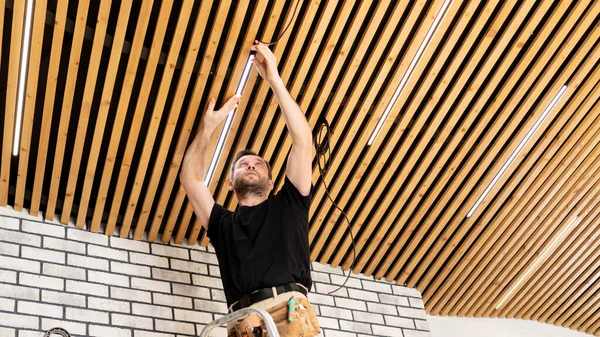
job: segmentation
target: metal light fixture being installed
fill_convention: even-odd
[[[511,155],[507,161],[496,175],[492,181],[484,191],[468,213],[466,217],[468,218],[471,217],[477,208],[483,201],[493,187],[505,172],[520,152],[549,114],[558,102],[565,92],[568,86],[564,85],[555,96],[539,118],[523,139],[515,150]]]
[[[25,101],[25,94],[27,78],[27,70],[29,62],[29,56],[31,37],[31,25],[33,17],[33,0],[27,0],[27,6],[25,20],[23,39],[23,44],[20,63],[18,94],[15,124],[15,128],[13,144],[13,155],[16,156],[19,154],[20,141],[22,118]]]
[[[211,180],[213,175],[216,168],[216,165],[222,151],[224,144],[229,132],[233,119],[236,109],[228,115],[223,128],[219,137],[216,149],[211,160],[207,174],[204,182],[206,186],[209,186]],[[235,95],[241,95],[243,91],[245,85],[248,79],[250,72],[252,68],[252,60],[254,59],[254,55],[251,53],[245,67],[241,78],[236,91]]]
[[[368,142],[368,146],[372,145],[383,124],[389,115],[401,92],[411,75],[424,50],[427,46],[431,38],[451,1],[450,0],[446,0],[442,6],[429,30],[410,64],[399,85],[393,95],[377,125]]]

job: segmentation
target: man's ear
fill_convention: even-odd
[[[274,188],[274,182],[271,180],[269,180],[269,191],[273,190]]]
[[[229,191],[233,191],[234,190],[233,186],[233,182],[230,178],[228,185],[228,187]]]

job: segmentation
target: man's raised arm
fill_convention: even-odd
[[[207,109],[201,120],[197,134],[187,150],[182,163],[182,168],[180,174],[180,180],[197,217],[201,224],[208,230],[208,222],[212,208],[215,202],[208,188],[204,183],[204,173],[206,153],[213,132],[217,125],[232,111],[236,108],[240,100],[240,96],[233,96],[217,111],[214,110],[215,104],[215,100],[211,98]]]
[[[306,196],[310,193],[312,174],[312,131],[303,112],[287,90],[277,70],[276,57],[266,45],[258,43],[252,46],[252,50],[256,51],[256,56],[253,61],[257,68],[262,78],[268,82],[277,99],[293,143],[288,158],[286,172],[288,178],[301,194]]]

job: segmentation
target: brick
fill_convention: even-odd
[[[171,259],[171,269],[185,271],[197,274],[208,274],[208,268],[206,264],[196,263],[198,262],[192,262],[174,259]]]
[[[369,324],[350,321],[346,321],[342,320],[338,323],[340,324],[340,329],[343,330],[351,331],[359,333],[365,333],[370,334],[371,332],[371,328]]]
[[[24,299],[31,300],[39,300],[40,293],[39,289],[17,286],[6,284],[0,284],[0,297],[15,298],[20,300]]]
[[[77,293],[93,295],[107,297],[108,295],[108,287],[104,285],[97,284],[86,282],[82,282],[70,280],[67,280],[66,285],[66,291],[74,293]]]
[[[386,325],[391,326],[414,329],[415,325],[413,319],[394,316],[391,316],[385,315],[385,319]]]
[[[212,276],[217,277],[221,277],[221,275],[220,270],[218,266],[210,265],[209,266],[209,275]]]
[[[64,225],[57,225],[49,223],[31,222],[33,221],[22,220],[22,229],[24,232],[28,232],[36,234],[41,234],[47,236],[52,236],[61,238],[65,238],[65,229]]]
[[[65,253],[46,249],[42,249],[30,247],[22,247],[21,251],[22,257],[42,261],[53,262],[61,264],[65,264]]]
[[[152,318],[136,316],[126,315],[120,314],[116,314],[112,313],[111,316],[111,325],[131,327],[132,328],[145,329],[152,330],[153,324]]]
[[[322,316],[338,318],[343,319],[352,320],[353,318],[352,313],[350,310],[334,307],[324,306],[320,306],[320,313]]]
[[[409,288],[401,286],[396,285],[392,285],[393,294],[398,295],[410,297],[421,298],[421,293],[415,288]]]
[[[356,333],[344,332],[336,330],[323,329],[323,331],[324,337],[356,337]]]
[[[25,245],[32,246],[41,247],[41,236],[29,234],[1,229],[0,230],[0,237],[4,241],[14,243],[21,245]]]
[[[133,277],[131,279],[131,288],[138,289],[168,293],[172,292],[171,291],[170,284],[166,282],[150,280]]]
[[[328,295],[330,292],[332,296],[340,297],[348,297],[348,292],[345,288],[334,285],[319,283],[314,283],[315,288],[317,293]]]
[[[92,282],[118,286],[129,287],[129,277],[127,276],[114,274],[103,272],[90,270],[88,273],[88,281]]]
[[[424,303],[422,299],[412,298],[408,298],[410,307],[421,309],[424,309]],[[407,305],[405,304],[399,304],[405,306]]]
[[[361,299],[361,300],[378,302],[379,300],[377,293],[373,293],[373,292],[354,289],[349,288],[348,290],[350,298]]]
[[[85,324],[62,320],[50,319],[46,318],[42,318],[42,330],[46,331],[51,329],[55,327],[61,327],[69,331],[73,335],[83,335],[81,336],[87,335],[86,326]]]
[[[84,280],[86,279],[86,273],[85,269],[78,268],[59,265],[47,263],[43,263],[42,274],[47,275],[54,276],[71,279]]]
[[[41,215],[35,216],[30,215],[28,210],[26,209],[22,209],[21,211],[17,211],[9,205],[0,208],[0,215],[22,219],[32,220],[36,221],[41,222],[43,221],[43,217]]]
[[[19,245],[4,242],[0,242],[0,255],[7,255],[19,257]]]
[[[199,287],[180,284],[172,284],[172,289],[174,294],[180,295],[184,295],[192,297],[208,299],[212,298],[211,297],[211,293],[208,288]]]
[[[87,257],[87,256],[76,255],[69,253],[67,256],[67,264],[69,265],[86,268],[87,269],[93,269],[107,271],[109,270],[109,263],[107,260],[103,260],[98,258]]]
[[[374,323],[379,324],[385,324],[385,323],[383,315],[364,312],[358,311],[353,311],[353,316],[355,321],[364,322]]]
[[[190,335],[195,335],[195,328],[194,324],[188,323],[176,322],[157,319],[155,321],[155,330],[166,332],[170,332],[179,333]]]
[[[19,278],[19,284],[29,286],[40,288],[49,289],[60,290],[64,290],[64,280],[62,279],[51,277],[36,275],[24,273],[20,273]]]
[[[20,328],[39,329],[39,319],[38,317],[15,314],[0,312],[0,321],[3,326],[10,327]]]
[[[210,301],[206,300],[194,299],[194,308],[198,310],[207,311],[205,312],[221,313],[226,314],[228,310],[226,303],[220,302]]]
[[[211,253],[216,253],[215,249],[214,248],[210,242],[209,241],[209,245],[205,248],[208,250],[205,250]]]
[[[23,330],[18,330],[18,337],[40,337],[44,332],[39,331]],[[53,337],[57,335],[52,336]]]
[[[0,297],[0,310],[3,311],[14,312],[15,310],[15,300],[11,299],[5,298]]]
[[[407,297],[394,295],[383,294],[379,294],[379,298],[380,302],[388,304],[406,306],[410,305],[409,304],[409,300]]]
[[[429,325],[427,320],[423,320],[415,319],[414,321],[416,329],[429,331],[430,329]]]
[[[181,248],[173,247],[162,244],[153,243],[151,246],[151,251],[153,255],[159,255],[187,260],[191,259],[190,258],[189,250]]]
[[[60,292],[51,291],[47,290],[42,290],[41,298],[43,302],[58,304],[69,306],[84,307],[86,306],[86,300],[85,296]]]
[[[35,273],[39,273],[41,265],[40,262],[34,261],[30,261],[18,258],[11,257],[5,256],[0,256],[0,265],[3,268],[21,271],[31,272]],[[24,248],[26,247],[21,247]]]
[[[155,293],[153,296],[153,303],[156,304],[168,306],[172,307],[189,308],[193,308],[192,299],[187,297],[168,295]]]
[[[225,302],[226,302],[226,297],[224,291],[219,290],[215,289],[211,289],[211,298],[214,300]]]
[[[16,330],[11,328],[0,327],[0,336],[12,337],[16,337]],[[22,329],[21,331],[23,331]]]
[[[344,287],[362,289],[362,284],[360,280],[352,277],[348,278],[346,276],[334,275],[330,275],[331,281],[331,283],[336,285],[340,285],[344,284]]]
[[[59,239],[55,238],[45,237],[43,243],[44,248],[47,248],[81,254],[86,254],[86,248],[84,243],[77,242],[69,240]]]
[[[151,303],[151,293],[143,291],[129,289],[114,287],[110,287],[110,297],[113,298],[122,299],[131,301],[140,302]]]
[[[6,217],[2,216],[1,218],[0,216],[0,228],[4,228],[19,231],[20,229],[20,220],[16,218]]]
[[[131,329],[108,327],[104,326],[90,325],[89,328],[89,337],[106,337],[108,336],[113,337],[132,337]]]
[[[337,307],[341,307],[351,309],[357,310],[366,311],[367,307],[366,308],[365,302],[351,299],[339,298],[335,298],[335,302]]]
[[[425,332],[426,331],[408,330],[403,330],[404,334],[405,337],[430,337],[431,335],[431,333],[429,331]]]
[[[103,298],[89,297],[88,300],[88,308],[112,312],[130,313],[130,306],[129,302],[113,300]]]
[[[61,306],[52,305],[33,302],[22,301],[18,301],[17,306],[17,312],[27,314],[42,316],[57,318],[63,318],[63,307]]]
[[[198,275],[193,275],[193,282],[196,286],[197,285],[219,289],[223,290],[223,287],[221,279],[206,276]]]
[[[426,319],[426,315],[425,310],[412,308],[400,307],[401,306],[397,307],[398,313],[398,315],[404,317],[413,318]]]
[[[152,278],[157,279],[190,284],[191,282],[191,277],[189,273],[181,272],[174,271],[156,268],[152,268]]]
[[[0,282],[9,283],[13,283],[13,284],[17,282],[17,273],[13,271],[3,270],[5,269],[0,269]]]
[[[378,325],[372,325],[372,330],[374,335],[381,336],[394,336],[403,337],[403,330],[399,328],[390,327]]]
[[[322,317],[317,317],[320,327],[323,328],[339,329],[339,324],[337,319]]]
[[[336,274],[343,275],[344,273],[341,267],[333,268],[331,266],[322,264],[316,262],[312,262],[311,264],[314,271],[327,273],[332,274]]]
[[[105,247],[94,245],[88,245],[88,255],[100,257],[106,259],[116,260],[128,262],[128,252],[116,249]]]
[[[146,266],[142,266],[133,264],[111,261],[110,264],[111,272],[115,273],[131,275],[132,276],[148,277],[149,279],[151,276],[151,271],[150,267]]]
[[[367,303],[368,310],[369,312],[373,312],[392,315],[397,315],[397,311],[395,306],[377,303]]]
[[[121,237],[110,237],[110,246],[116,248],[140,252],[145,253],[150,253],[150,245],[146,242],[120,238]]]
[[[156,256],[145,254],[130,252],[130,262],[143,265],[155,266],[165,268],[169,268],[168,258]]]
[[[75,308],[67,307],[66,310],[66,318],[71,320],[88,322],[92,322],[104,324],[109,324],[109,317],[108,313],[94,310],[79,309]]]
[[[308,298],[311,303],[317,304],[321,304],[326,305],[335,306],[334,297],[326,295],[324,295],[313,293],[308,293]]]
[[[323,283],[330,284],[331,282],[329,275],[330,274],[319,272],[314,271],[312,272],[311,273],[311,277],[313,282],[319,282]]]
[[[136,330],[134,332],[134,337],[175,337],[175,335],[171,334],[160,333],[144,331]]]
[[[216,256],[214,253],[210,253],[199,251],[191,251],[191,260],[199,262],[217,265],[219,264]]]
[[[91,243],[99,245],[108,246],[108,237],[102,234],[98,233],[93,233],[85,230],[73,228],[67,228],[67,239],[83,242]]]
[[[155,317],[162,318],[173,319],[172,309],[168,307],[159,306],[136,303],[132,303],[132,313],[136,315]]]
[[[192,310],[174,309],[174,314],[175,320],[182,321],[197,323],[209,323],[213,321],[213,315],[209,313],[206,313]]]
[[[362,280],[363,289],[377,292],[382,293],[387,293],[392,294],[392,289],[390,284],[386,283],[370,281]]]

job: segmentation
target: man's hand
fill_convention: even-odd
[[[256,40],[254,45],[252,45],[251,50],[256,52],[254,59],[252,61],[262,78],[270,84],[272,85],[281,79],[278,72],[276,56],[273,53],[268,47],[269,46],[263,44]]]
[[[203,128],[210,133],[215,129],[218,124],[228,116],[231,112],[237,108],[239,101],[240,103],[241,96],[234,95],[227,100],[219,110],[214,111],[215,105],[215,99],[211,98],[208,104],[208,106],[201,120]]]

